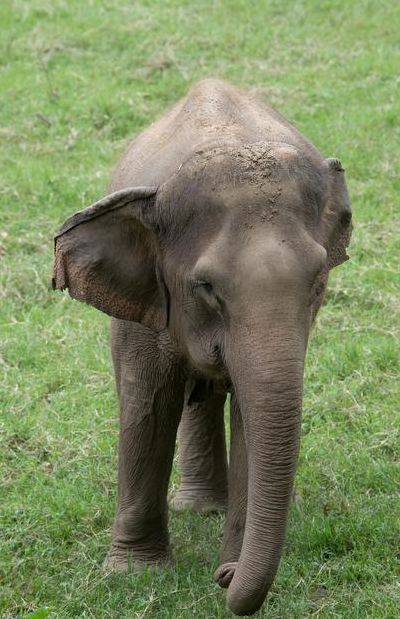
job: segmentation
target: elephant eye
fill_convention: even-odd
[[[213,285],[209,282],[202,280],[195,280],[193,283],[193,290],[194,294],[202,299],[211,307],[218,310],[222,307],[222,301],[218,295],[215,292]]]
[[[213,288],[212,284],[206,281],[200,280],[195,280],[193,283],[193,288],[196,289],[200,289],[208,293],[213,293]]]
[[[199,285],[208,293],[213,293],[213,287],[211,283],[207,282],[200,282]]]

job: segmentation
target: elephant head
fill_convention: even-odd
[[[292,145],[261,142],[249,145],[216,147],[193,155],[161,187],[129,187],[112,194],[68,219],[55,238],[54,288],[68,288],[71,295],[117,318],[141,322],[154,331],[168,330],[180,356],[202,376],[231,383],[242,413],[248,459],[248,501],[246,527],[240,558],[228,590],[228,606],[238,614],[250,614],[260,607],[274,579],[280,558],[298,453],[304,361],[310,326],[321,302],[329,270],[347,259],[346,250],[351,231],[351,215],[343,171],[338,160],[305,155]]]

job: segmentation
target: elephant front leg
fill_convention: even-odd
[[[104,565],[107,570],[125,571],[129,568],[139,568],[144,564],[155,566],[170,560],[168,525],[167,493],[174,452],[177,429],[183,404],[184,381],[167,360],[163,360],[162,355],[150,338],[140,342],[140,332],[135,343],[135,351],[129,346],[113,343],[113,352],[120,406],[119,468],[118,473],[118,505],[113,528],[112,544]]]
[[[214,578],[222,588],[228,587],[234,573],[240,554],[242,546],[246,520],[247,500],[247,455],[244,437],[242,418],[237,402],[236,397],[232,394],[230,411],[231,421],[231,433],[229,475],[229,495],[228,510],[225,523],[220,559],[221,564],[215,573]]]
[[[226,394],[216,393],[208,397],[205,401],[188,404],[189,393],[187,388],[185,400],[185,405],[178,433],[179,466],[181,474],[181,481],[179,489],[172,497],[171,505],[175,510],[190,509],[203,513],[226,510],[227,504],[227,463],[224,418],[224,406]]]

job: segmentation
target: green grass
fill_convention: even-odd
[[[223,592],[212,583],[211,574],[216,566],[223,519],[186,514],[170,515],[177,567],[159,574],[104,576],[100,566],[109,542],[116,492],[117,407],[108,348],[107,317],[50,290],[53,233],[65,217],[104,194],[110,171],[129,139],[184,94],[190,84],[207,75],[222,77],[254,90],[296,124],[326,156],[339,156],[345,166],[356,220],[349,262],[332,274],[327,302],[319,316],[309,349],[305,394],[302,448],[285,554],[271,597],[258,616],[272,619],[337,618],[352,619],[399,617],[399,436],[398,350],[399,194],[399,52],[400,5],[392,0],[343,2],[338,0],[207,1],[162,0],[2,0],[0,8],[0,134],[1,200],[0,256],[1,333],[1,482],[0,615],[5,618],[23,617],[135,619],[229,618]]]

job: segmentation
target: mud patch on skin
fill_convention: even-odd
[[[180,166],[173,179],[175,183],[168,183],[163,192],[163,198],[169,204],[173,205],[177,187],[186,204],[184,211],[187,215],[186,225],[191,225],[197,211],[203,214],[205,228],[208,235],[212,234],[208,223],[215,213],[219,214],[221,226],[225,225],[230,234],[248,232],[259,227],[266,228],[278,227],[281,223],[285,225],[287,212],[295,217],[300,215],[310,227],[314,224],[322,202],[324,187],[319,173],[311,159],[294,145],[278,141],[259,141],[251,143],[241,144],[234,139],[232,144],[219,144],[214,141],[199,145],[198,150]],[[172,212],[172,205],[167,208]],[[176,232],[181,234],[181,228]]]
[[[296,171],[296,163],[299,159],[299,153],[293,146],[285,144],[260,141],[250,144],[241,145],[204,147],[199,150],[182,167],[184,172],[190,179],[194,180],[200,191],[212,193],[213,198],[229,205],[235,202],[235,195],[239,188],[248,187],[250,201],[243,203],[245,218],[241,225],[247,228],[252,228],[255,223],[254,218],[266,222],[273,222],[279,212],[279,204],[285,179]]]
[[[239,183],[246,182],[252,184],[259,184],[269,178],[277,175],[281,167],[278,159],[272,151],[276,150],[276,146],[265,142],[255,142],[257,143],[243,145],[236,147],[228,147],[224,146],[198,151],[190,161],[194,168],[194,175],[198,176],[207,171],[211,162],[214,169],[222,167],[226,167],[226,174],[227,178],[224,184],[228,185],[227,180]],[[216,166],[215,158],[219,157],[226,159],[225,165],[222,161],[222,166]]]

